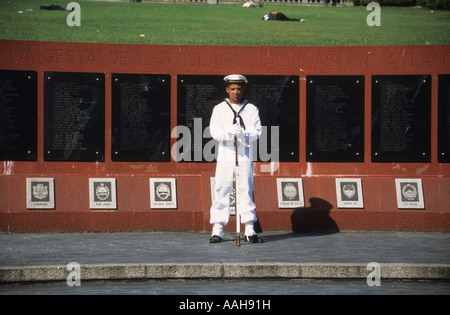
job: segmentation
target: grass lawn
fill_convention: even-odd
[[[53,1],[22,0],[0,0],[0,39],[79,42],[160,44],[167,45],[244,45],[297,46],[400,45],[425,45],[450,44],[450,11],[431,11],[425,8],[381,7],[381,27],[369,27],[366,23],[367,16],[370,12],[364,6],[350,7],[313,7],[289,5],[266,5],[262,8],[242,8],[239,4],[217,5],[180,3],[176,4],[78,1],[81,7],[81,27],[68,27],[65,20],[69,12],[39,10],[40,5],[51,5]],[[306,19],[306,22],[262,21],[261,17],[271,11],[282,12],[289,17]],[[63,8],[71,1],[58,1]],[[33,12],[25,11],[33,8]]]

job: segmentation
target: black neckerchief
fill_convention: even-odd
[[[240,114],[245,107],[248,103],[248,101],[246,100],[244,100],[242,107],[239,111],[240,112],[236,112],[228,101],[229,100],[225,100],[225,101],[233,112],[234,113],[233,124],[237,124],[238,123],[237,119],[239,119],[239,125],[245,129],[245,125],[243,119],[240,115]]]

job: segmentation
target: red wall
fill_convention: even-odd
[[[175,230],[200,231],[209,229],[209,209],[211,202],[209,178],[214,175],[215,163],[178,163],[174,161],[167,163],[111,162],[111,73],[150,73],[171,75],[171,128],[176,127],[177,97],[177,74],[206,74],[223,75],[240,72],[245,75],[298,75],[300,79],[300,109],[299,113],[300,159],[299,163],[281,163],[273,174],[261,171],[269,163],[255,163],[255,199],[259,219],[264,230],[291,230],[293,221],[300,230],[337,228],[341,230],[383,230],[450,231],[450,165],[437,162],[437,88],[438,74],[450,74],[450,46],[322,47],[228,47],[206,46],[163,46],[38,42],[0,40],[0,70],[32,70],[38,72],[38,159],[33,162],[12,162],[0,161],[0,231],[14,232],[75,231]],[[105,162],[45,162],[43,156],[43,89],[43,71],[100,72],[105,74]],[[371,136],[371,75],[427,74],[432,76],[431,143],[431,163],[372,163],[370,150]],[[365,75],[365,163],[307,163],[305,159],[306,91],[306,75]],[[41,177],[55,178],[55,210],[28,210],[26,204],[26,177]],[[111,177],[117,179],[117,210],[90,210],[89,205],[88,181],[89,177]],[[177,181],[178,208],[173,210],[150,209],[149,177],[175,177]],[[425,203],[425,210],[398,210],[396,201],[395,178],[422,178]],[[276,186],[276,177],[303,177],[305,209],[278,209]],[[361,178],[364,192],[364,209],[337,209],[335,177],[350,177]],[[317,203],[312,198],[320,198],[332,205]],[[230,222],[229,230],[235,226]]]

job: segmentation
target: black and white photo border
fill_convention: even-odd
[[[277,186],[278,206],[280,209],[285,208],[304,208],[305,206],[304,202],[303,183],[301,178],[276,178]],[[283,193],[283,183],[289,183],[296,184],[296,188],[298,188],[297,195],[298,193],[298,198],[295,198],[295,200],[285,200]]]
[[[398,209],[425,209],[424,195],[423,192],[422,179],[403,179],[395,178],[396,187],[397,203]],[[405,189],[409,185],[414,189],[412,190],[418,190],[413,193],[417,194],[410,200],[406,200],[409,198],[403,194]]]
[[[39,177],[37,178],[26,178],[26,191],[27,205],[27,209],[48,209],[50,210],[55,209],[54,180],[54,178],[47,178]],[[42,201],[35,200],[33,197],[33,184],[38,182],[44,182],[48,183],[48,198]]]
[[[364,208],[362,182],[360,178],[335,178],[336,187],[336,191],[337,203],[338,208]],[[356,188],[356,192],[354,200],[346,200],[345,196],[342,191],[341,187],[341,183],[350,183],[354,184]]]
[[[115,178],[89,178],[89,191],[90,209],[94,209],[99,210],[97,209],[110,210],[116,210],[117,208],[116,180]],[[110,198],[106,201],[100,201],[96,200],[95,195],[96,197],[95,185],[97,183],[110,183],[111,190],[110,193]]]
[[[177,209],[177,199],[176,178],[150,178],[150,197],[151,209]],[[156,189],[159,183],[170,183],[170,200],[164,201],[156,200],[158,199],[156,195]]]

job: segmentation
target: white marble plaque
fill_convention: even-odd
[[[27,178],[26,180],[27,208],[30,209],[55,209],[54,183],[54,178]]]
[[[424,201],[422,183],[422,179],[395,179],[396,185],[397,203],[399,209],[425,209]]]
[[[277,178],[277,188],[278,204],[279,208],[300,208],[304,207],[304,200],[302,178]]]
[[[117,209],[116,192],[116,182],[115,178],[89,178],[89,185],[90,205],[90,209]]]
[[[177,202],[176,179],[174,178],[150,178],[150,191],[151,209],[177,209]]]
[[[336,178],[335,183],[336,181],[336,188],[337,202],[338,208],[364,208],[363,198],[362,185],[361,179],[357,178]]]

